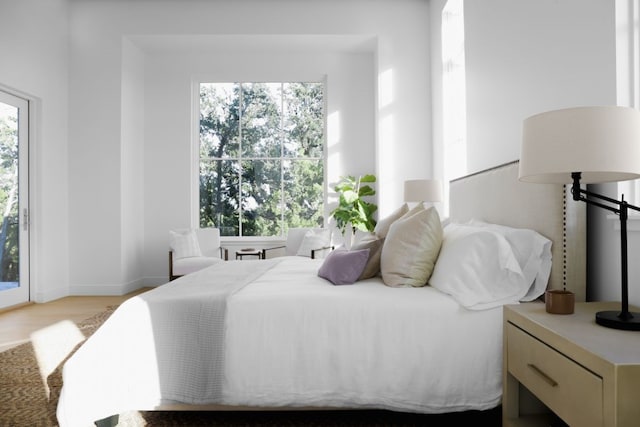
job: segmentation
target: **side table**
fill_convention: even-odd
[[[262,259],[261,252],[260,250],[252,248],[247,248],[236,251],[236,260],[241,260],[246,256],[255,256],[259,259]]]
[[[595,323],[595,312],[619,309],[621,303],[594,302],[576,303],[574,315],[559,315],[546,313],[544,303],[531,302],[504,307],[504,339],[503,426],[549,426],[549,418],[543,414],[551,411],[571,426],[588,427],[631,427],[640,425],[640,406],[637,401],[640,394],[640,333],[606,328]]]

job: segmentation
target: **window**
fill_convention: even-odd
[[[314,227],[323,225],[324,177],[324,87],[322,83],[295,82],[291,83],[200,83],[199,151],[199,222],[201,227],[219,227],[222,236],[284,236],[289,227]]]
[[[467,173],[466,104],[465,49],[464,22],[464,5],[462,0],[448,0],[443,8],[441,33],[443,74],[443,127],[444,177],[445,182],[463,176]],[[445,185],[445,201],[444,205],[445,215],[448,215],[448,189]]]

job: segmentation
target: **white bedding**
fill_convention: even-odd
[[[91,421],[133,409],[153,409],[170,401],[277,407],[315,406],[324,407],[375,408],[427,413],[490,409],[498,405],[501,397],[502,341],[502,307],[480,311],[465,310],[451,297],[433,288],[393,288],[385,286],[378,278],[336,287],[316,274],[322,261],[299,257],[286,257],[277,260],[233,261],[217,264],[125,302],[111,317],[66,363],[63,373],[63,387],[58,408],[58,419],[62,427],[91,425]],[[227,300],[222,395],[219,400],[207,391],[207,377],[196,373],[208,370],[206,330],[210,320],[208,291],[226,275],[232,282],[234,273],[254,281],[244,287],[240,286]],[[163,393],[168,381],[172,383],[172,396]],[[180,338],[176,341],[159,338],[168,334]],[[176,398],[178,388],[184,395]]]

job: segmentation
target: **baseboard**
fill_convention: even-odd
[[[43,303],[69,296],[69,288],[65,287],[64,288],[48,289],[45,291],[35,291],[32,295],[31,300],[37,303]]]
[[[142,279],[143,286],[146,287],[156,287],[165,284],[169,281],[167,276],[156,276],[154,277],[146,277]]]
[[[121,284],[86,285],[73,285],[69,287],[69,295],[78,296],[121,296],[137,290],[145,286],[143,279],[138,279],[129,283]]]

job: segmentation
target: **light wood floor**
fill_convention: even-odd
[[[0,312],[0,352],[29,341],[32,333],[63,320],[70,320],[76,323],[104,310],[110,305],[116,305],[133,296],[146,291],[151,288],[144,288],[124,296],[71,296],[45,303],[29,304],[21,307]]]

